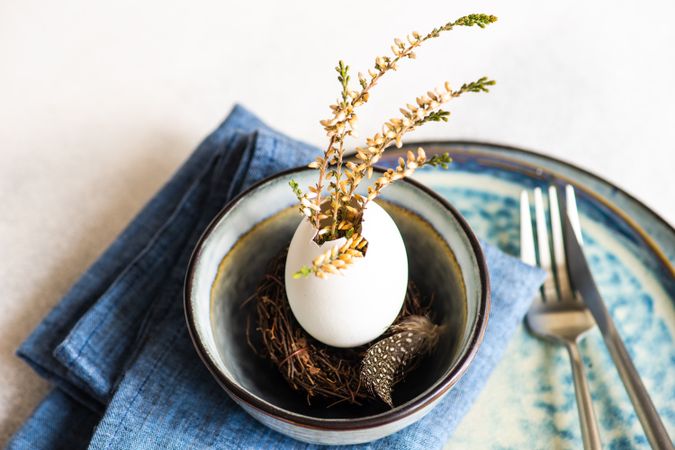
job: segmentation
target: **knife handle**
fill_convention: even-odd
[[[604,333],[605,342],[632,403],[650,444],[653,449],[663,450],[674,449],[673,444],[640,377],[628,353],[613,324],[610,321],[608,333]]]

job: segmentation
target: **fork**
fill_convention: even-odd
[[[549,247],[548,226],[546,220],[542,191],[539,187],[534,190],[535,217],[537,241],[536,250],[531,218],[529,197],[527,191],[523,191],[520,198],[521,218],[521,260],[532,265],[538,265],[548,273],[540,293],[534,301],[526,317],[528,326],[534,335],[565,345],[570,356],[584,449],[598,449],[602,448],[596,419],[580,353],[577,344],[581,337],[596,325],[590,312],[582,301],[574,294],[568,274],[557,190],[555,186],[550,186],[548,190],[552,241],[552,254]],[[573,187],[567,185],[566,190],[566,211],[581,244],[581,234]]]

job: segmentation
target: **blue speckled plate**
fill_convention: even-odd
[[[656,214],[632,197],[609,183],[581,169],[536,153],[503,146],[466,142],[422,143],[428,154],[449,152],[455,161],[448,171],[433,169],[420,171],[415,178],[443,195],[462,212],[478,236],[514,255],[519,255],[519,214],[518,197],[521,190],[557,183],[571,183],[576,189],[586,252],[597,284],[636,366],[662,417],[671,436],[675,436],[675,282],[673,266],[675,259],[675,230]],[[485,390],[448,445],[450,449],[580,449],[582,445],[569,360],[564,349],[531,336],[523,326],[516,334],[504,359],[493,374]],[[649,448],[638,420],[597,328],[589,333],[581,345],[604,447],[611,449]],[[393,150],[385,163],[394,161],[400,154]]]

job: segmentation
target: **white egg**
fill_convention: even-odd
[[[304,265],[309,266],[314,258],[336,245],[344,243],[346,238],[328,242],[318,246],[313,240],[316,231],[306,219],[301,222],[292,238],[286,262],[285,273],[286,291],[292,312],[302,327],[312,336],[323,343],[337,347],[352,347],[364,344],[376,338],[384,332],[396,318],[404,302],[408,278],[408,260],[402,237],[395,223],[385,210],[372,201],[364,213],[361,233],[368,241],[367,253],[339,274],[332,274],[322,279],[313,275],[297,279],[292,276]]]

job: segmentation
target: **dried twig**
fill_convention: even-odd
[[[395,39],[391,49],[391,56],[378,56],[366,75],[358,73],[359,89],[350,88],[350,67],[340,60],[336,68],[341,89],[339,99],[330,106],[332,116],[320,121],[330,141],[324,153],[308,166],[319,170],[317,183],[308,187],[309,193],[304,193],[295,183],[292,187],[300,202],[300,211],[316,229],[315,241],[319,244],[345,236],[348,230],[359,231],[365,205],[379,194],[383,187],[398,179],[408,176],[418,167],[426,164],[419,157],[409,160],[401,170],[396,170],[381,178],[371,187],[367,199],[356,193],[356,189],[364,178],[371,178],[374,166],[388,147],[394,144],[400,148],[405,134],[426,123],[434,121],[446,121],[450,113],[439,108],[442,104],[467,92],[485,92],[495,82],[484,77],[464,85],[459,90],[452,90],[446,81],[444,90],[434,90],[416,99],[416,105],[409,105],[401,109],[403,117],[391,119],[384,124],[381,132],[366,140],[365,146],[357,147],[358,162],[343,162],[345,139],[350,136],[355,136],[355,126],[357,119],[356,109],[369,100],[371,90],[386,73],[397,70],[399,62],[404,59],[415,59],[415,51],[425,42],[459,26],[477,26],[482,28],[498,19],[494,16],[483,14],[471,14],[434,29],[425,35],[414,32],[403,39]],[[330,193],[328,199],[324,200],[323,196],[326,182]],[[314,271],[318,277],[321,271]],[[449,157],[443,165],[447,165]]]
[[[255,326],[260,338],[259,344],[254,344],[251,338],[251,329],[247,330],[248,341],[253,351],[269,359],[278,369],[282,376],[293,389],[304,394],[308,403],[314,400],[321,400],[328,406],[343,402],[358,404],[377,398],[363,384],[360,373],[367,346],[343,349],[326,346],[308,335],[295,320],[287,300],[284,283],[284,264],[287,252],[283,252],[272,261],[269,271],[260,284],[251,300],[256,302],[255,318],[251,321]],[[408,287],[405,302],[395,324],[412,315],[429,315],[433,298],[424,300],[412,281]],[[413,370],[416,366],[417,359],[401,373],[401,377]]]
[[[356,259],[365,256],[368,244],[367,240],[357,233],[352,233],[344,244],[335,246],[315,258],[312,263],[312,267],[304,266],[294,274],[294,278],[301,278],[313,274],[320,278],[325,278],[329,274],[336,274],[350,266]],[[351,226],[345,222],[341,227]]]

